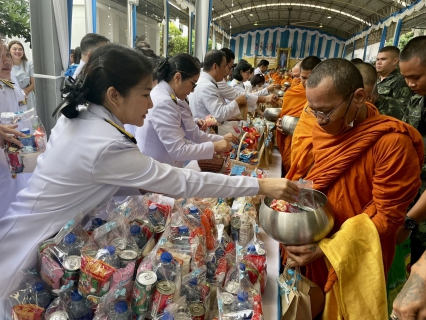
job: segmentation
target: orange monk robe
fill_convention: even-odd
[[[306,103],[306,91],[304,86],[300,83],[299,85],[295,87],[290,89],[284,94],[282,107],[280,115],[280,118],[286,115],[296,117],[300,117]],[[290,168],[291,164],[291,146],[292,136],[288,136],[281,132],[277,132],[277,145],[282,157],[283,169],[286,174]]]
[[[291,148],[291,165],[289,170],[287,173],[286,178],[292,180],[298,180],[305,177],[314,163],[314,160],[312,152],[312,134],[313,128],[317,121],[315,117],[303,111],[300,116],[299,120],[297,124],[292,137]],[[304,105],[307,106],[307,103]]]
[[[286,77],[282,77],[281,80],[280,84],[283,85],[284,85],[285,82],[290,82],[290,83],[292,82],[292,78],[289,76],[284,76]]]
[[[330,135],[324,132],[317,123],[313,128],[313,152],[315,163],[305,180],[314,180],[314,188],[326,194],[329,202],[335,214],[334,226],[327,238],[339,230],[344,221],[365,212],[371,219],[377,229],[381,244],[385,275],[389,270],[395,253],[396,230],[403,225],[408,206],[417,194],[420,184],[419,177],[424,155],[423,141],[421,135],[412,127],[394,118],[380,115],[373,105],[367,104],[368,118],[348,132],[338,135]],[[320,259],[306,266],[306,276],[324,289],[328,276],[328,272],[324,259]],[[330,278],[336,276],[331,274],[334,268],[330,268]],[[345,266],[332,266],[341,268]]]
[[[292,88],[300,84],[301,82],[301,81],[300,77],[296,78],[292,78],[291,81],[291,87],[289,88]]]

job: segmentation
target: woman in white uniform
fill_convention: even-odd
[[[21,111],[22,107],[26,110],[25,106],[22,105],[22,101],[26,100],[19,86],[13,82],[11,77],[12,61],[11,56],[6,46],[0,42],[0,114],[4,112],[14,112]],[[3,149],[0,149],[0,218],[4,217],[10,204],[14,201],[16,201],[16,194],[21,190],[26,187],[28,179],[32,176],[30,173],[21,173],[13,180],[6,157]],[[17,140],[12,138],[7,134],[13,134],[17,136],[25,136],[16,130],[17,125],[12,125],[0,124],[0,147],[3,148],[5,139],[21,146],[23,145]]]
[[[198,62],[190,55],[182,53],[163,60],[154,71],[159,82],[151,92],[153,107],[149,112],[143,127],[137,128],[135,134],[138,146],[142,153],[160,162],[169,164],[178,167],[184,167],[184,161],[208,159],[212,159],[215,153],[230,151],[231,147],[230,142],[238,143],[238,138],[229,133],[224,137],[212,134],[208,134],[200,130],[193,117],[186,98],[189,93],[193,92],[200,74],[200,68]]]
[[[67,96],[55,111],[63,114],[52,131],[45,153],[38,157],[37,166],[27,188],[18,194],[17,201],[11,204],[6,216],[0,220],[0,297],[5,309],[7,296],[17,286],[17,270],[36,267],[37,243],[55,235],[66,222],[75,217],[79,211],[88,212],[116,193],[121,186],[131,187],[164,194],[173,197],[234,197],[260,194],[291,201],[298,195],[298,187],[287,179],[259,179],[247,177],[232,177],[177,168],[160,163],[141,153],[136,144],[136,139],[122,128],[124,124],[142,126],[148,111],[152,106],[150,94],[152,87],[152,70],[149,61],[141,54],[129,48],[116,44],[108,44],[93,52],[83,72],[74,84],[69,83],[65,89]],[[81,105],[86,102],[90,104],[86,108]],[[5,314],[0,306],[0,315]]]
[[[265,82],[265,78],[263,74],[256,74],[251,77],[249,81],[245,81],[244,83],[246,90],[246,92],[248,92],[254,95],[261,96],[266,96],[268,95],[276,89],[280,89],[282,85],[272,84],[270,85],[265,88],[264,86]]]

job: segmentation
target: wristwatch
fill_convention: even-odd
[[[404,228],[407,229],[412,230],[418,225],[416,221],[413,219],[407,216],[405,216]]]

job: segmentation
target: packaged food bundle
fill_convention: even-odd
[[[189,274],[185,275],[182,279],[181,293],[179,294],[184,297],[185,295],[188,306],[189,312],[194,318],[199,317],[203,317],[208,319],[210,307],[210,287],[206,281],[206,276],[207,270],[206,265],[200,268],[193,271]]]
[[[152,319],[155,320],[192,320],[193,318],[189,310],[188,305],[184,296],[180,297],[177,301],[172,303],[165,308],[163,313],[159,315]],[[199,319],[205,319],[200,317]]]
[[[229,225],[230,221],[231,209],[230,207],[224,199],[220,198],[217,204],[212,208],[215,218],[215,222],[218,230],[218,225],[222,224],[223,225],[225,230],[229,232]]]
[[[38,255],[38,262],[40,271],[40,275],[49,290],[58,290],[61,286],[66,285],[72,280],[76,286],[80,275],[81,253],[82,247],[89,241],[89,236],[86,231],[82,228],[81,223],[84,215],[81,211],[76,217],[68,222],[58,233],[54,238],[45,241],[39,244]]]
[[[136,200],[132,197],[127,197],[125,200],[120,202],[113,198],[108,201],[106,209],[108,216],[108,220],[112,220],[118,215],[125,217],[129,222],[134,216],[138,216],[140,211],[142,210]]]
[[[300,191],[299,198],[292,203],[287,202],[283,200],[272,200],[270,207],[274,210],[282,212],[290,212],[294,213],[310,211],[314,211],[318,206],[315,200],[315,195],[313,187],[313,181],[310,181],[301,179],[295,183],[299,188]]]
[[[12,306],[12,319],[17,320],[42,320],[45,312],[52,300],[52,296],[45,286],[45,284],[35,270],[28,270],[26,271],[19,271],[18,290],[10,294],[9,299]]]
[[[252,150],[258,150],[258,142],[261,135],[259,131],[258,131],[256,127],[252,127],[244,126],[243,129],[243,131],[247,133],[245,136],[245,140],[244,141],[247,145],[247,149]]]
[[[126,319],[128,320],[132,318],[132,312],[130,304],[126,299],[128,292],[126,292],[126,288],[121,288],[119,287],[114,290],[110,290],[108,293],[101,298],[95,313],[93,320],[118,319]]]
[[[256,228],[256,223],[253,217],[244,211],[242,214],[234,214],[231,219],[231,237],[234,241],[238,242],[239,245],[243,247],[245,246],[253,239]]]
[[[255,236],[253,240],[246,246],[241,250],[242,258],[241,262],[244,263],[250,280],[255,287],[259,286],[261,294],[263,294],[265,290],[267,279],[267,274],[266,251],[264,245],[264,243],[259,240]]]
[[[21,148],[15,144],[6,141],[6,146],[4,150],[12,176],[15,177],[17,173],[33,172],[35,168],[38,155],[44,152],[46,147],[47,142],[46,131],[41,121],[37,116],[34,109],[32,109],[25,112],[18,112],[14,113],[10,112],[1,113],[1,123],[8,124],[17,124],[18,126],[17,130],[26,135],[23,137],[16,137],[23,144],[23,148]]]
[[[161,228],[161,234],[164,230],[164,226],[166,225],[167,220],[170,216],[174,205],[173,199],[166,197],[162,195],[149,193],[143,197],[143,205],[148,212],[148,217],[153,227],[159,230],[154,233],[160,233]]]
[[[96,306],[91,303],[88,299],[77,290],[73,289],[73,285],[69,285],[62,287],[59,293],[60,305],[59,303],[60,309],[51,315],[51,319],[58,319],[54,316],[64,316],[63,306],[65,306],[68,317],[64,319],[93,319],[94,315],[94,310]]]
[[[129,294],[131,291],[133,277],[139,252],[139,248],[130,233],[124,217],[118,217],[95,229],[88,243],[83,248],[81,252],[81,267],[79,283],[78,287],[80,292],[90,300],[94,304],[98,304],[100,298],[111,290],[115,290],[118,286],[123,286]]]
[[[221,320],[234,320],[247,319],[258,320],[262,319],[261,303],[258,302],[259,298],[261,300],[260,295],[250,298],[247,292],[242,290],[238,292],[236,296],[230,293],[220,289],[218,289],[217,300],[218,300],[219,318]]]

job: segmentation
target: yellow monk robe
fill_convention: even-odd
[[[290,89],[284,94],[282,107],[280,115],[280,118],[285,115],[296,117],[300,117],[307,100],[306,99],[306,91],[303,85],[301,83],[295,87]],[[277,132],[277,145],[282,157],[283,170],[286,174],[290,168],[291,162],[291,146],[292,136],[288,136],[281,132]]]
[[[312,130],[313,144],[312,152],[314,156],[315,163],[305,179],[314,181],[314,188],[326,194],[329,202],[335,214],[334,228],[326,238],[336,237],[343,223],[354,216],[364,213],[368,215],[376,227],[380,241],[384,271],[386,276],[394,256],[396,231],[404,223],[407,207],[417,194],[420,183],[420,172],[423,161],[424,153],[423,141],[421,135],[412,127],[394,118],[380,115],[373,105],[367,104],[368,118],[348,132],[338,135],[329,135],[316,123]],[[321,287],[331,287],[339,272],[334,272],[333,268],[340,271],[344,266],[334,266],[328,270],[324,259],[320,259],[306,266],[306,276]],[[368,291],[368,283],[360,283],[364,288]],[[361,228],[354,232],[363,232]]]

